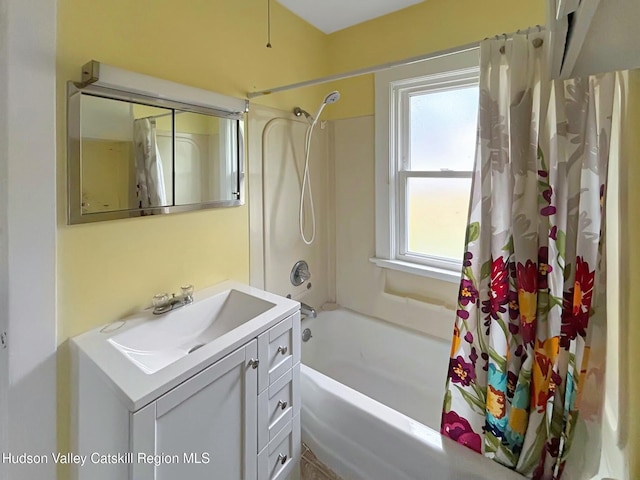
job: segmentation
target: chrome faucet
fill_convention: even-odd
[[[194,289],[193,285],[185,285],[181,287],[181,292],[178,296],[175,293],[170,296],[166,293],[154,295],[152,302],[153,306],[153,315],[160,315],[184,306],[193,303],[193,295]]]
[[[300,302],[301,308],[300,307],[301,315],[305,315],[305,317],[317,318],[317,314],[316,310],[312,307],[302,302]]]

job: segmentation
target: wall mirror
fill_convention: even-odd
[[[99,77],[91,62],[83,67],[83,83],[68,82],[68,222],[72,224],[179,212],[198,209],[243,205],[243,166],[245,101],[97,64],[102,76],[113,71],[125,77],[117,82],[111,77],[101,83],[97,81],[87,82],[86,77]],[[132,75],[134,82],[127,81],[127,75]],[[225,109],[217,106],[226,102]],[[192,103],[183,101],[186,96]]]

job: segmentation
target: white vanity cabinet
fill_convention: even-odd
[[[257,440],[258,460],[258,480],[285,480],[299,462],[301,454],[300,419],[301,397],[299,387],[301,348],[300,317],[299,313],[280,323],[258,337],[258,355],[261,359],[258,369],[259,373],[258,384],[259,388],[258,405],[258,436]]]
[[[131,440],[135,461],[132,465],[132,479],[174,480],[179,478],[192,479],[256,479],[256,458],[255,448],[257,433],[257,371],[248,363],[257,356],[257,342],[254,340],[188,380],[149,405],[131,414]]]
[[[90,332],[71,340],[74,384],[72,434],[72,451],[87,460],[73,467],[73,480],[295,480],[301,453],[299,385],[301,342],[299,305],[282,298],[283,308],[273,307],[272,318],[266,317],[260,322],[252,320],[215,340],[190,352],[161,370],[149,375],[109,344],[109,335],[103,331]],[[263,299],[273,304],[281,298],[263,292]]]

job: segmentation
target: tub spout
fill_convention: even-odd
[[[301,306],[301,315],[305,315],[303,316],[308,317],[316,318],[317,314],[316,310],[312,307],[302,302],[300,302]]]

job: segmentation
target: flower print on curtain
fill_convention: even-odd
[[[604,344],[606,337],[604,306],[604,201],[616,74],[566,81],[544,81],[545,47],[535,48],[531,38],[518,34],[512,40],[488,40],[481,43],[480,102],[478,141],[467,238],[441,428],[442,434],[532,479],[590,479],[599,462],[599,420],[602,402]]]

